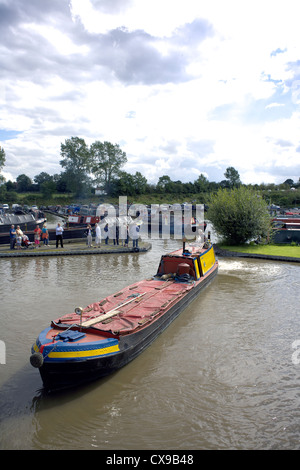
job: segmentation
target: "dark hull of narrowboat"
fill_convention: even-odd
[[[290,229],[279,229],[275,231],[273,239],[274,243],[276,243],[281,244],[279,243],[288,244],[295,243],[299,244],[300,242],[300,229],[294,229],[296,230]]]
[[[18,225],[22,231],[33,230],[36,228],[36,223],[43,223],[45,219],[43,213],[39,213],[35,215],[31,213],[7,213],[9,214],[0,215],[0,235],[9,234],[12,225],[14,225],[16,229]]]
[[[18,223],[6,225],[0,225],[0,235],[1,237],[6,235],[7,236],[9,237],[9,232],[11,228],[11,225],[15,225],[15,228],[17,228],[17,225],[21,227],[19,228],[23,231],[28,231],[26,230],[32,231],[36,228],[36,224],[39,223],[35,220],[29,220],[29,221],[21,223]],[[41,224],[43,221],[42,219]]]
[[[27,233],[28,232],[32,232],[32,235],[33,234],[37,224],[41,225],[44,221],[45,219],[24,218],[26,217],[24,216],[11,216],[10,219],[11,219],[11,223],[10,224],[6,224],[0,225],[0,244],[8,244],[10,241],[10,235],[9,233],[11,228],[11,224],[15,226],[15,230],[16,229],[18,225],[22,231]],[[25,221],[20,221],[23,220]]]
[[[199,283],[158,319],[138,332],[125,335],[120,338],[120,351],[116,354],[78,361],[72,361],[68,360],[64,362],[50,363],[44,362],[42,366],[39,370],[45,390],[51,392],[78,386],[83,384],[92,382],[109,375],[123,367],[134,359],[153,343],[153,342],[181,313],[188,305],[196,299],[200,293],[211,281],[217,275],[218,269],[217,264]]]

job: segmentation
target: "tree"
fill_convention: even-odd
[[[127,161],[126,153],[122,151],[118,144],[113,144],[106,141],[103,143],[99,141],[95,141],[90,148],[92,162],[91,165],[91,172],[95,175],[97,183],[101,183],[109,195],[113,179],[119,174],[121,168]]]
[[[164,175],[160,177],[159,178],[159,179],[156,187],[159,193],[160,192],[170,192],[171,183],[172,183],[171,179],[168,175]]]
[[[34,181],[37,185],[38,186],[38,190],[40,190],[42,184],[45,183],[53,183],[53,176],[52,176],[45,172],[41,172],[41,173],[37,175],[34,177]]]
[[[147,186],[147,179],[141,173],[137,171],[133,177],[133,184],[135,192],[135,194],[143,194],[146,192]]]
[[[17,187],[17,183],[15,182],[10,181],[12,180],[7,180],[5,184],[7,192],[8,191],[16,191]]]
[[[134,196],[135,194],[133,175],[130,174],[124,171],[120,171],[118,177],[113,179],[111,185],[110,189],[110,193],[115,196],[125,195],[130,196]]]
[[[228,180],[225,179],[225,180],[220,181],[219,183],[219,187],[225,189],[223,188],[228,188],[228,189],[230,188],[230,184]]]
[[[120,171],[118,177],[113,180],[113,184],[111,190],[114,196],[125,195],[132,196],[145,193],[147,188],[147,181],[145,177],[139,172],[137,172],[133,175],[123,171]]]
[[[231,188],[239,186],[241,183],[239,174],[237,170],[233,167],[228,167],[225,172],[224,175],[229,184],[230,189]]]
[[[40,191],[41,191],[44,198],[49,198],[55,193],[56,189],[56,184],[53,180],[51,181],[44,181],[40,186]]]
[[[20,192],[26,192],[31,190],[32,186],[32,180],[27,175],[23,174],[21,174],[16,178],[17,186],[17,191]]]
[[[67,192],[71,193],[72,192],[69,188],[68,190],[68,183],[67,185],[68,180],[68,176],[67,171],[57,174],[53,175],[53,181],[55,182],[56,186],[56,191],[60,193],[67,193]]]
[[[196,191],[199,192],[206,192],[208,188],[209,184],[209,182],[207,178],[202,174],[200,174],[197,179],[194,183]]]
[[[217,193],[211,196],[209,204],[208,217],[217,233],[225,238],[226,242],[230,244],[242,244],[249,240],[262,236],[267,236],[270,224],[270,217],[267,208],[267,204],[255,191],[241,186],[241,187],[230,190],[226,189],[219,189]]]
[[[3,167],[5,163],[6,158],[5,157],[5,152],[3,148],[1,146],[0,148],[0,172],[1,173]],[[0,182],[1,183],[5,181],[5,179],[0,173]]]
[[[71,137],[70,139],[66,139],[64,144],[61,144],[61,155],[63,158],[60,162],[61,166],[65,168],[67,189],[78,195],[84,194],[89,188],[90,180],[88,176],[91,166],[91,157],[89,149],[84,140],[84,139],[77,137]]]
[[[283,184],[289,186],[290,188],[294,185],[294,181],[292,179],[289,179],[285,180]]]

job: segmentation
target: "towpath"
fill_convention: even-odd
[[[57,256],[66,256],[99,254],[136,253],[142,253],[151,249],[151,244],[143,241],[139,241],[138,249],[133,248],[131,240],[128,247],[120,245],[113,245],[113,243],[106,245],[103,241],[99,248],[94,246],[89,248],[85,241],[72,241],[64,240],[64,248],[60,247],[56,248],[55,241],[47,247],[41,244],[39,248],[32,247],[19,249],[10,250],[9,245],[0,245],[0,258],[22,257]]]

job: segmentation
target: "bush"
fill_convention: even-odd
[[[207,215],[217,233],[223,237],[227,243],[235,245],[242,244],[252,239],[268,235],[270,224],[270,217],[267,208],[267,204],[260,196],[257,192],[242,186],[231,190],[225,189],[221,189],[215,194],[211,196],[208,213]]]

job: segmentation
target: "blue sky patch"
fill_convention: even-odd
[[[9,131],[2,129],[0,129],[0,141],[4,141],[13,139],[17,137],[18,135],[22,133],[22,132],[10,130]]]

